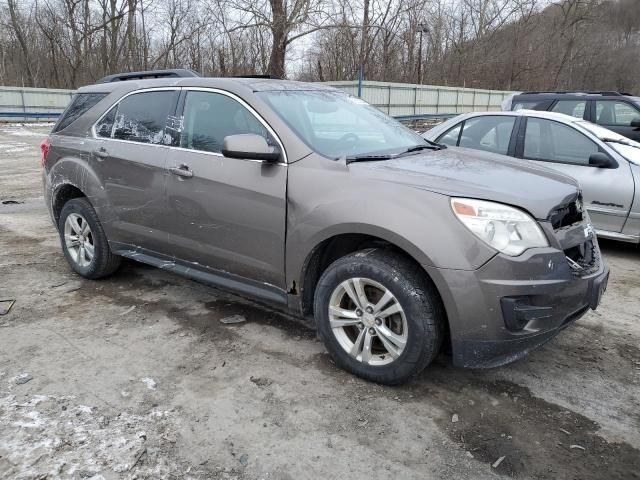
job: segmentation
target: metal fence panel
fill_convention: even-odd
[[[0,87],[0,121],[32,121],[55,120],[66,107],[70,100],[74,90],[8,87]]]
[[[428,85],[422,85],[382,82],[365,81],[362,84],[362,98],[384,112],[393,116],[431,114],[450,114],[475,111],[500,110],[502,100],[513,92]],[[8,87],[0,87],[0,121],[34,121],[55,119],[65,108],[73,94],[73,90]],[[358,91],[358,81],[326,82],[356,97]]]
[[[500,110],[502,101],[514,92],[440,86],[364,81],[362,85],[362,98],[385,112],[395,116],[400,115],[436,113],[446,114],[492,110]],[[352,95],[357,95],[357,81],[325,82]]]

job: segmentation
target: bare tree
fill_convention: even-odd
[[[592,88],[640,91],[640,11],[637,0],[443,0],[32,0],[0,0],[0,83],[69,88],[75,88],[110,73],[142,69],[182,67],[195,69],[205,75],[231,75],[267,73],[282,77],[287,74],[307,80],[355,79],[361,64],[366,79],[415,83],[422,77],[427,83],[506,89]],[[420,35],[424,41],[420,50]]]
[[[17,9],[15,0],[8,0],[8,8],[12,27],[21,49],[24,60],[24,66],[27,79],[27,86],[35,86],[34,76],[32,72],[30,54],[22,27],[23,22]]]

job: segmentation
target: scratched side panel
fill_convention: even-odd
[[[165,197],[166,191],[166,176],[165,162],[167,154],[167,147],[159,145],[151,145],[117,141],[108,139],[103,141],[103,147],[109,155],[104,158],[92,155],[89,162],[107,196],[109,204],[109,215],[100,215],[101,220],[107,224],[109,240],[140,247],[161,253],[168,253],[166,224],[167,226]]]

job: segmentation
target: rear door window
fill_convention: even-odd
[[[522,102],[518,102],[514,103],[511,110],[516,111],[521,110],[525,110],[535,109],[535,108],[540,102],[533,102],[535,101],[526,102],[520,101]]]
[[[108,94],[105,93],[76,93],[56,124],[53,129],[52,134],[61,130],[67,127],[94,106]]]
[[[558,113],[561,113],[582,119],[584,115],[586,107],[586,100],[560,100],[553,106],[551,110]]]
[[[590,155],[599,151],[598,145],[580,132],[568,126],[558,122],[539,118],[528,118],[524,141],[524,158],[529,159],[589,166]]]
[[[608,100],[604,100],[600,101],[596,101],[596,122],[601,125],[620,126],[629,126],[633,120],[640,117],[640,111],[635,107],[625,102]]]
[[[276,142],[261,122],[246,108],[233,98],[219,93],[198,91],[188,91],[186,95],[183,118],[183,126],[180,139],[180,147],[209,152],[220,153],[226,136],[238,134],[256,134],[262,136],[270,146],[277,146]]]
[[[166,131],[168,117],[173,111],[177,93],[173,91],[151,91],[133,94],[126,97],[118,104],[114,122],[112,138],[142,143],[159,144],[171,144],[171,137]]]
[[[515,116],[497,115],[495,116],[484,116],[471,118],[465,121],[459,142],[459,146],[469,148],[488,151],[501,154],[507,154],[512,132],[516,118]]]

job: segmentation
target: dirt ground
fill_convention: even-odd
[[[38,145],[48,127],[0,125],[0,298],[17,300],[8,315],[0,316],[0,478],[184,479],[311,479],[326,478],[477,479],[506,477],[544,479],[640,479],[640,251],[632,246],[603,241],[603,253],[612,270],[609,288],[597,313],[593,311],[527,358],[510,366],[491,370],[454,369],[445,354],[410,384],[393,388],[368,383],[335,368],[310,326],[241,298],[144,265],[128,262],[114,277],[100,281],[83,280],[69,270],[42,200]],[[247,321],[228,325],[219,320],[238,314]]]

